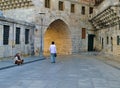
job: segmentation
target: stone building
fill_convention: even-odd
[[[8,23],[11,27],[11,32],[13,36],[12,39],[9,37],[10,42],[6,45],[5,46],[2,42],[0,48],[10,47],[5,49],[9,51],[15,52],[13,53],[8,52],[9,56],[13,56],[16,52],[21,52],[24,54],[31,54],[34,52],[35,55],[38,55],[43,52],[45,56],[49,54],[49,46],[51,43],[51,41],[55,41],[57,48],[57,53],[60,54],[67,54],[78,53],[82,51],[92,51],[97,50],[105,52],[112,54],[116,54],[115,52],[120,47],[116,43],[119,38],[119,21],[110,20],[112,15],[113,19],[115,17],[111,14],[113,10],[113,14],[116,14],[116,19],[118,18],[119,20],[119,15],[117,9],[119,9],[119,0],[66,0],[1,0],[0,3],[0,9],[3,13],[4,17],[1,19],[12,19],[12,21],[8,21]],[[26,44],[25,43],[23,36],[26,36],[25,31],[25,29],[29,29],[31,30],[28,38],[29,42],[30,43]],[[20,42],[19,44],[15,44],[16,40],[16,35],[18,35],[17,31],[15,30],[19,27],[20,29],[20,33],[21,33],[19,38]],[[14,23],[19,23],[13,28],[12,29],[13,22]],[[1,30],[2,29],[4,28],[3,25],[1,25]],[[104,23],[104,18],[108,20],[105,20],[106,23]],[[114,22],[116,24],[112,26],[111,26]],[[6,55],[1,54],[1,57]],[[1,42],[3,38],[1,35]],[[2,52],[4,51],[0,52],[5,53],[8,51]],[[0,30],[2,34],[4,32]],[[25,45],[28,48],[24,48]],[[20,48],[19,50],[16,48]],[[106,13],[108,12],[109,14]],[[108,23],[111,22],[110,24]],[[14,45],[15,47],[12,46]],[[19,47],[21,46],[22,48]]]
[[[94,7],[95,12],[94,13],[90,19],[88,20],[90,21],[92,26],[93,26],[95,33],[95,46],[96,50],[102,51],[103,52],[107,54],[120,55],[120,11],[119,13],[120,7],[120,0],[103,0],[103,2],[102,2],[98,5]]]

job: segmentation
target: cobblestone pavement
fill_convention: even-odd
[[[0,71],[0,88],[120,88],[120,70],[115,68],[112,66],[107,64],[100,60],[97,60],[96,57],[87,56],[77,55],[70,55],[68,56],[58,56],[57,58],[57,62],[55,63],[50,63],[50,59],[40,60],[31,63],[18,66],[15,66],[7,69],[1,70]]]

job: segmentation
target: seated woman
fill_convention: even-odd
[[[14,61],[15,59],[15,64],[20,65],[21,63],[22,65],[24,61],[25,60],[21,59],[20,53],[17,53],[15,56]]]

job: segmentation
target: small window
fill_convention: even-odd
[[[104,49],[104,38],[102,38],[102,49]]]
[[[99,39],[99,40],[101,44],[101,36]]]
[[[17,27],[16,30],[16,42],[14,43],[19,44],[20,44],[20,28]]]
[[[119,31],[120,29],[120,22],[119,24]]]
[[[89,10],[89,14],[92,14],[93,12],[93,7],[90,7]]]
[[[50,0],[45,0],[45,6],[46,8],[50,8]]]
[[[83,5],[82,8],[81,14],[84,15],[85,15],[85,7]]]
[[[25,29],[25,44],[29,44],[29,29]]]
[[[109,44],[109,37],[107,35],[107,44]]]
[[[82,39],[85,39],[86,37],[86,29],[84,28],[82,28]]]
[[[63,11],[64,9],[64,3],[61,1],[59,1],[59,10]]]
[[[118,35],[117,37],[117,45],[119,45],[120,43],[119,44],[120,40],[120,37]]]
[[[111,50],[113,53],[113,37],[111,37]]]
[[[74,13],[75,11],[75,4],[71,4],[71,12]]]
[[[8,45],[9,41],[9,33],[10,27],[8,25],[4,25],[3,28],[4,29],[3,36],[3,43],[4,45]]]

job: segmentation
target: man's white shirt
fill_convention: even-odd
[[[49,47],[50,53],[56,53],[56,46],[54,45],[50,45],[50,49]]]

